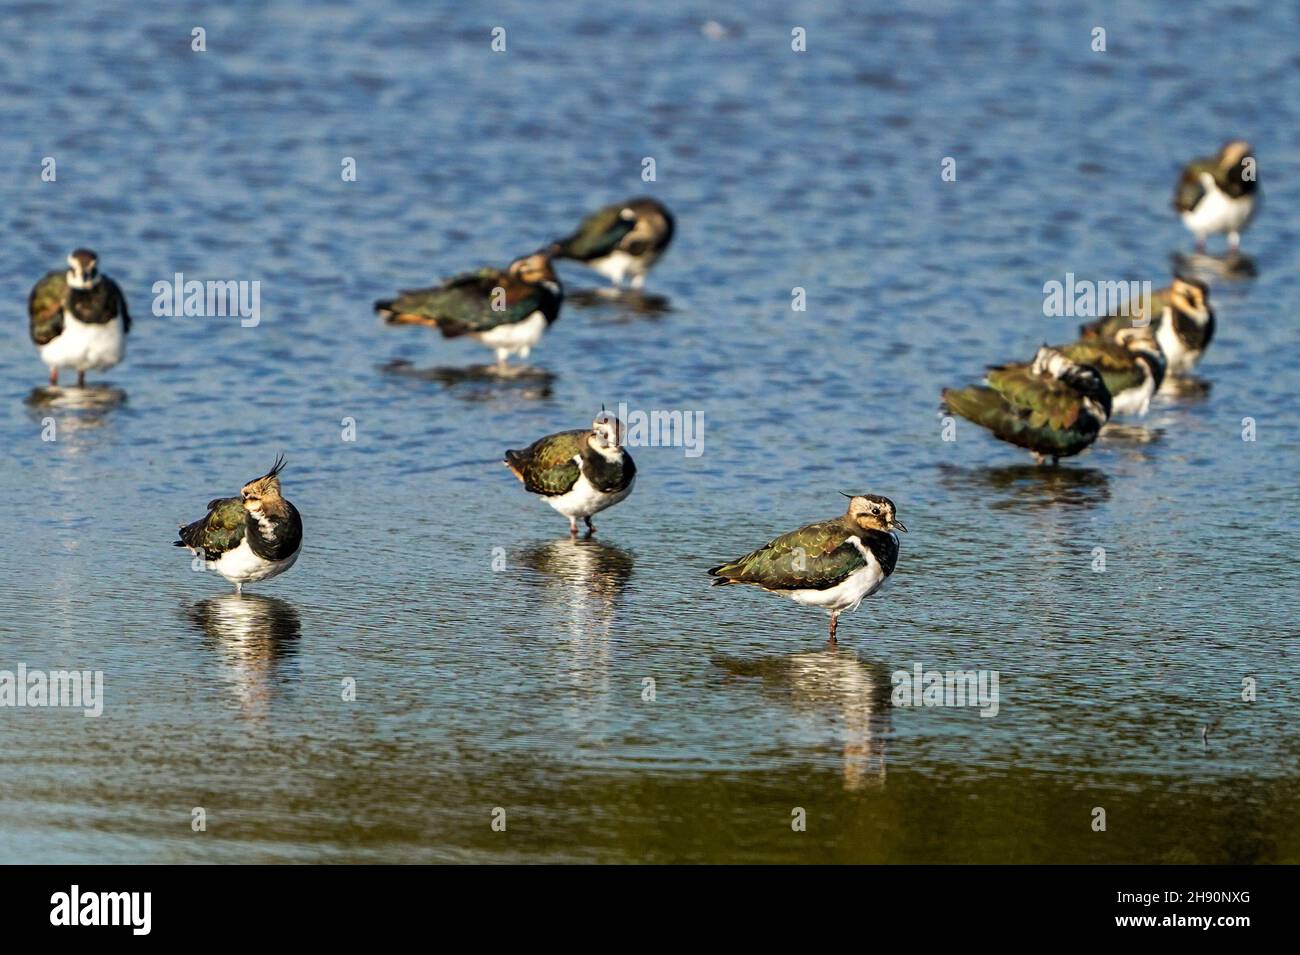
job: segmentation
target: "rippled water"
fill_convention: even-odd
[[[821,6],[795,14],[764,0],[732,15],[674,0],[647,8],[425,5],[261,4],[0,8],[0,180],[10,240],[0,247],[0,296],[10,315],[0,359],[0,667],[102,669],[105,712],[0,709],[0,859],[23,861],[701,860],[730,861],[1299,861],[1297,645],[1295,342],[1300,64],[1292,9],[1215,3],[1061,13],[1054,4]],[[1113,435],[1054,472],[970,430],[941,442],[937,391],[1072,333],[1074,320],[1043,318],[1042,283],[1065,276],[1167,281],[1171,253],[1191,245],[1168,206],[1178,165],[1233,135],[1256,144],[1265,206],[1245,242],[1259,277],[1212,283],[1220,333],[1198,371],[1208,391],[1159,401],[1139,430]],[[486,359],[479,347],[377,323],[368,304],[385,293],[533,249],[598,204],[647,191],[678,214],[678,238],[649,283],[667,309],[570,302],[521,377],[505,382],[449,372]],[[708,590],[705,567],[842,508],[841,489],[888,494],[910,529],[894,579],[841,624],[840,650],[824,650],[824,615],[752,590]],[[637,447],[638,489],[583,543],[497,464],[501,452],[619,404],[702,413],[705,453]],[[138,315],[125,365],[92,379],[122,391],[107,408],[33,402],[45,373],[27,339],[23,304],[32,282],[78,244],[95,248]],[[285,451],[285,491],[305,516],[307,549],[292,572],[239,600],[170,545],[176,529]],[[151,284],[174,276],[261,281],[262,322],[150,315]],[[999,671],[1000,711],[890,706],[892,672],[922,667]],[[807,28],[808,53],[790,51],[792,27]],[[507,27],[507,53],[489,50],[495,25]],[[570,292],[598,280],[566,266]],[[939,180],[942,157],[957,159],[957,182]],[[807,289],[808,311],[790,311],[793,287]],[[1107,28],[1107,53],[1089,50],[1097,25]],[[206,28],[207,52],[190,51],[193,27]],[[207,810],[207,832],[191,832],[192,808]],[[358,181],[341,181],[342,157],[356,159]],[[40,180],[44,156],[56,158],[57,182]],[[656,158],[657,182],[640,181],[645,156]],[[1245,416],[1257,420],[1258,441],[1240,440]]]

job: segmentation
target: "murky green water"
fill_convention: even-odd
[[[7,861],[1298,861],[1297,644],[1295,342],[1300,64],[1291,11],[1164,4],[1063,14],[1050,5],[901,9],[832,4],[796,15],[765,1],[730,16],[681,2],[636,12],[596,5],[556,11],[278,4],[81,11],[16,4],[0,11],[0,177],[12,240],[0,248],[0,292],[11,330],[0,356],[0,667],[102,670],[105,713],[0,708],[0,859]],[[1266,204],[1245,242],[1259,277],[1212,286],[1220,333],[1199,370],[1203,394],[1159,400],[1143,423],[1054,472],[968,431],[941,442],[937,392],[1074,329],[1042,315],[1042,284],[1065,276],[1166,281],[1171,253],[1191,243],[1167,207],[1179,163],[1237,134],[1255,142]],[[678,240],[650,281],[668,307],[644,312],[597,300],[566,309],[520,379],[494,382],[449,371],[485,360],[473,345],[378,325],[368,303],[394,290],[534,248],[599,203],[647,191],[678,213]],[[840,489],[888,494],[910,529],[894,579],[841,624],[839,651],[824,650],[824,616],[759,592],[708,589],[704,568],[842,507]],[[704,452],[636,447],[637,491],[581,543],[497,463],[501,452],[619,405],[703,414]],[[33,280],[82,243],[96,249],[139,315],[125,364],[104,377],[126,400],[105,410],[30,403],[45,374],[27,340],[22,306]],[[292,572],[239,600],[170,545],[176,529],[285,451],[285,491],[304,514],[307,549]],[[150,315],[151,285],[176,274],[261,282],[262,322]],[[999,711],[892,706],[893,672],[923,669],[998,671]],[[507,27],[508,53],[490,53],[490,27]],[[790,52],[792,26],[808,29],[808,53]],[[1108,28],[1108,53],[1088,49],[1095,25]],[[58,159],[57,183],[40,181],[41,157]],[[189,50],[193,26],[206,26],[208,52]],[[957,158],[957,182],[939,180],[944,156]],[[357,160],[357,182],[340,180],[341,158]],[[808,311],[790,311],[792,288],[807,290]],[[657,182],[640,181],[643,157],[656,158]],[[1241,441],[1242,418],[1256,419],[1258,441]],[[565,267],[571,289],[596,279]]]

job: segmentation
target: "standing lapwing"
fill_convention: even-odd
[[[571,536],[577,536],[577,518],[583,518],[590,536],[595,530],[590,517],[626,499],[632,491],[636,475],[636,468],[632,458],[623,447],[624,426],[617,418],[602,411],[590,428],[562,432],[543,437],[522,450],[506,450],[504,462],[529,491],[543,497],[547,504],[569,519]]]
[[[375,302],[375,310],[390,324],[414,324],[435,327],[447,338],[468,336],[495,351],[498,369],[504,370],[509,355],[526,358],[550,325],[558,318],[564,292],[552,265],[549,249],[516,259],[504,270],[485,268],[454,277],[437,286],[402,292],[396,298]]]
[[[638,198],[601,208],[584,219],[573,234],[555,242],[556,258],[579,261],[609,279],[618,288],[629,278],[632,289],[643,288],[647,273],[663,254],[673,237],[675,225],[673,217],[661,203],[652,198]]]
[[[1198,279],[1176,277],[1169,288],[1157,291],[1150,296],[1150,302],[1133,306],[1130,315],[1112,315],[1080,327],[1080,335],[1083,340],[1100,339],[1127,344],[1135,338],[1160,349],[1164,356],[1169,376],[1182,376],[1190,372],[1201,358],[1215,333],[1215,315],[1208,305],[1209,287]]]
[[[715,579],[713,585],[750,584],[791,599],[800,604],[819,607],[830,613],[829,643],[835,644],[839,614],[856,609],[863,599],[875,593],[895,570],[900,544],[895,532],[907,529],[896,517],[893,501],[874,494],[843,495],[850,498],[847,513],[837,518],[810,524],[780,536],[747,555],[707,570]]]
[[[28,306],[31,338],[38,348],[40,359],[50,368],[49,385],[57,387],[59,368],[71,368],[78,372],[78,387],[84,387],[86,370],[104,370],[121,363],[125,349],[125,336],[130,330],[131,321],[124,296],[116,283],[99,272],[97,255],[88,249],[77,249],[68,256],[66,271],[58,270],[47,273],[31,290]]]
[[[1259,197],[1256,163],[1250,144],[1242,140],[1235,140],[1224,145],[1216,156],[1193,160],[1183,168],[1177,185],[1173,203],[1187,229],[1193,233],[1198,251],[1204,252],[1207,235],[1226,233],[1229,250],[1235,252],[1239,249],[1241,232],[1247,227],[1257,210]]]
[[[243,584],[271,579],[287,571],[296,561],[300,553],[303,534],[303,526],[298,510],[282,496],[279,476],[284,466],[284,458],[280,455],[268,473],[251,481],[242,488],[241,496],[209,501],[205,517],[188,525],[182,525],[175,546],[187,548],[210,563],[213,569],[235,585],[236,594],[242,592]]]

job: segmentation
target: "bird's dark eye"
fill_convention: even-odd
[[[873,507],[870,512],[874,515],[879,515],[880,511],[879,508]]]

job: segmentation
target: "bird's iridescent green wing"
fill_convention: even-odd
[[[1133,353],[1126,347],[1110,342],[1091,340],[1072,343],[1058,349],[1073,361],[1092,366],[1100,373],[1109,392],[1114,395],[1132,388],[1140,387],[1145,381],[1145,374]]]
[[[246,513],[240,498],[210,500],[207,516],[180,529],[177,546],[184,546],[194,550],[201,550],[207,560],[216,560],[224,553],[239,546],[244,537],[246,526]]]
[[[1026,413],[1032,426],[1037,427],[1045,426],[1056,429],[1069,429],[1075,424],[1082,406],[1081,397],[1069,386],[1049,376],[1034,373],[1029,364],[1015,363],[989,369],[986,377],[989,386],[1006,400],[1013,407]]]
[[[1213,177],[1217,172],[1216,164],[1211,160],[1196,160],[1184,167],[1178,181],[1173,202],[1174,208],[1180,212],[1189,211],[1195,208],[1205,194],[1205,190],[1200,174],[1209,172]]]
[[[562,257],[584,261],[605,256],[616,249],[619,243],[636,225],[635,216],[625,217],[621,214],[626,206],[617,204],[604,207],[583,219],[574,233],[568,237],[559,241]]]
[[[63,330],[63,309],[66,299],[67,287],[66,274],[62,271],[51,271],[38,281],[31,291],[28,304],[30,335],[36,345],[45,345],[61,334]]]
[[[714,583],[747,583],[778,590],[797,589],[824,589],[835,585],[866,564],[865,558],[849,539],[852,534],[841,518],[811,524],[778,537],[762,547],[740,558],[710,569],[707,573],[720,579]]]
[[[562,494],[571,489],[577,480],[580,472],[575,457],[582,452],[589,430],[573,430],[545,436],[523,450],[508,450],[505,455],[505,462],[520,479],[529,491],[547,495]]]

